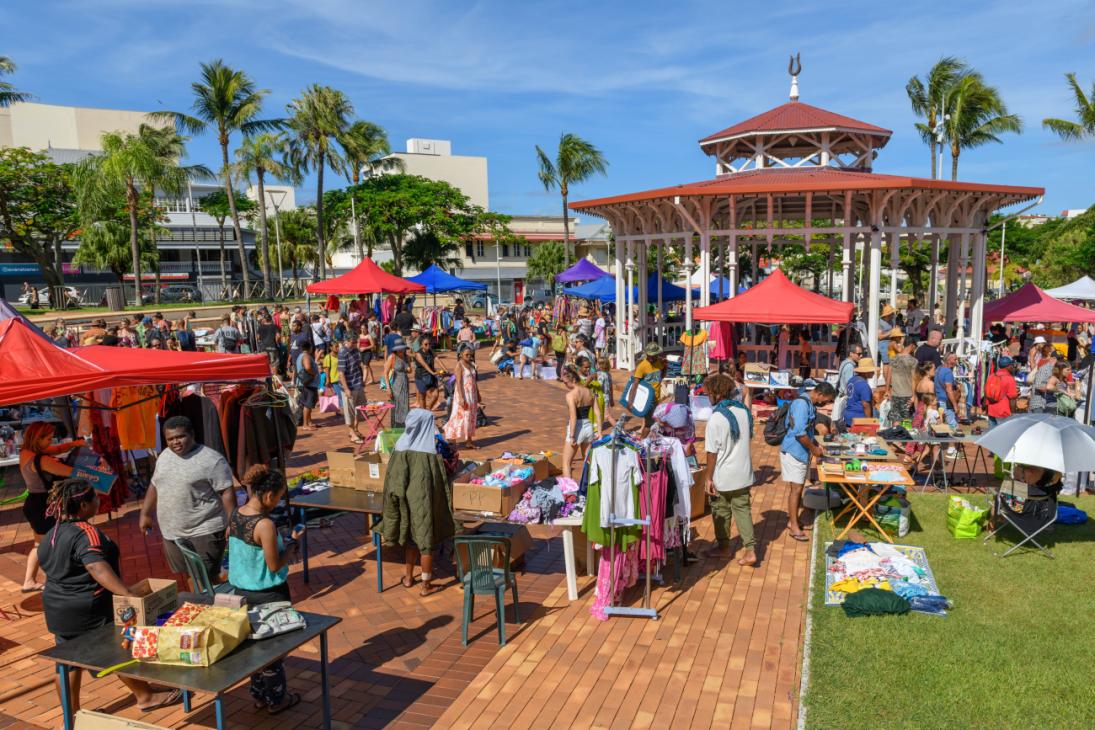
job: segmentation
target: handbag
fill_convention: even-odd
[[[1077,404],[1075,400],[1072,396],[1065,394],[1058,394],[1056,405],[1056,413],[1062,416],[1071,417],[1077,409]]]
[[[261,604],[249,609],[247,613],[251,626],[251,639],[260,640],[292,631],[305,628],[307,624],[303,616],[287,601]]]
[[[494,352],[490,357],[492,364],[496,365],[506,356],[503,350],[499,349]]]
[[[654,388],[648,383],[640,378],[631,376],[625,385],[620,398],[620,405],[634,415],[638,417],[645,417],[651,413],[656,403]]]
[[[337,413],[341,410],[339,397],[332,388],[328,387],[319,395],[318,404],[318,411],[321,413]]]

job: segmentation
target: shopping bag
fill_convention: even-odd
[[[104,471],[84,466],[74,466],[70,478],[86,480],[97,492],[104,494],[109,493],[113,484],[116,479],[116,475],[108,471]]]
[[[251,634],[251,625],[246,608],[231,608],[220,606],[184,603],[163,626],[136,627],[132,643],[132,656],[144,662],[182,666],[209,666],[233,651]]]
[[[341,409],[339,397],[332,388],[328,388],[319,396],[318,403],[318,409],[319,413],[339,413]]]
[[[988,513],[986,509],[972,505],[968,500],[958,496],[953,496],[949,498],[947,513],[947,528],[956,539],[973,539],[979,535]]]
[[[499,349],[490,356],[490,360],[492,364],[496,365],[505,357],[505,353],[503,350]]]
[[[878,522],[885,530],[899,537],[904,537],[909,533],[911,508],[907,500],[899,497],[891,497],[882,502],[877,504],[874,511]]]

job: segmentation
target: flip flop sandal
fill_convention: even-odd
[[[276,707],[268,707],[267,711],[271,715],[276,715],[295,706],[301,702],[301,694],[293,692],[287,695],[287,700],[282,704]]]
[[[44,591],[44,586],[38,585],[40,586],[36,586],[29,588],[21,588],[20,592],[24,594],[28,594],[33,593],[40,592]]]
[[[801,542],[808,542],[809,538],[806,534],[798,534],[788,533],[791,539]]]
[[[400,582],[402,586],[408,589],[413,588],[416,582],[412,577],[411,581],[408,584],[406,577],[401,578]]]
[[[170,692],[164,700],[152,706],[139,708],[142,713],[148,713],[172,705],[177,704],[182,701],[182,694],[181,690],[175,689]]]
[[[434,585],[426,586],[424,585],[420,593],[420,597],[427,597],[436,593],[442,590],[441,586]]]

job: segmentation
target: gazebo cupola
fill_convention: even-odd
[[[708,136],[698,142],[707,155],[716,157],[716,176],[768,168],[832,167],[847,170],[870,171],[877,151],[887,143],[892,131],[801,102],[798,98],[797,76],[793,76],[789,102]]]

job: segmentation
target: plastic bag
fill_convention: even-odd
[[[228,654],[241,644],[252,632],[246,609],[184,603],[162,627],[136,627],[132,645],[132,656],[145,662],[183,666],[209,666]]]
[[[291,631],[306,628],[306,622],[302,615],[288,602],[270,602],[253,607],[248,610],[248,615],[252,628],[251,638],[258,640],[267,638]]]
[[[874,511],[878,522],[883,528],[899,537],[903,537],[907,535],[910,529],[910,522],[911,508],[906,499],[891,497],[876,506]]]
[[[339,413],[341,409],[339,396],[332,389],[328,388],[319,396],[318,403],[318,413]]]
[[[947,528],[956,539],[972,539],[977,537],[980,533],[988,514],[986,509],[972,505],[968,500],[958,496],[951,496],[948,502],[947,517]]]

